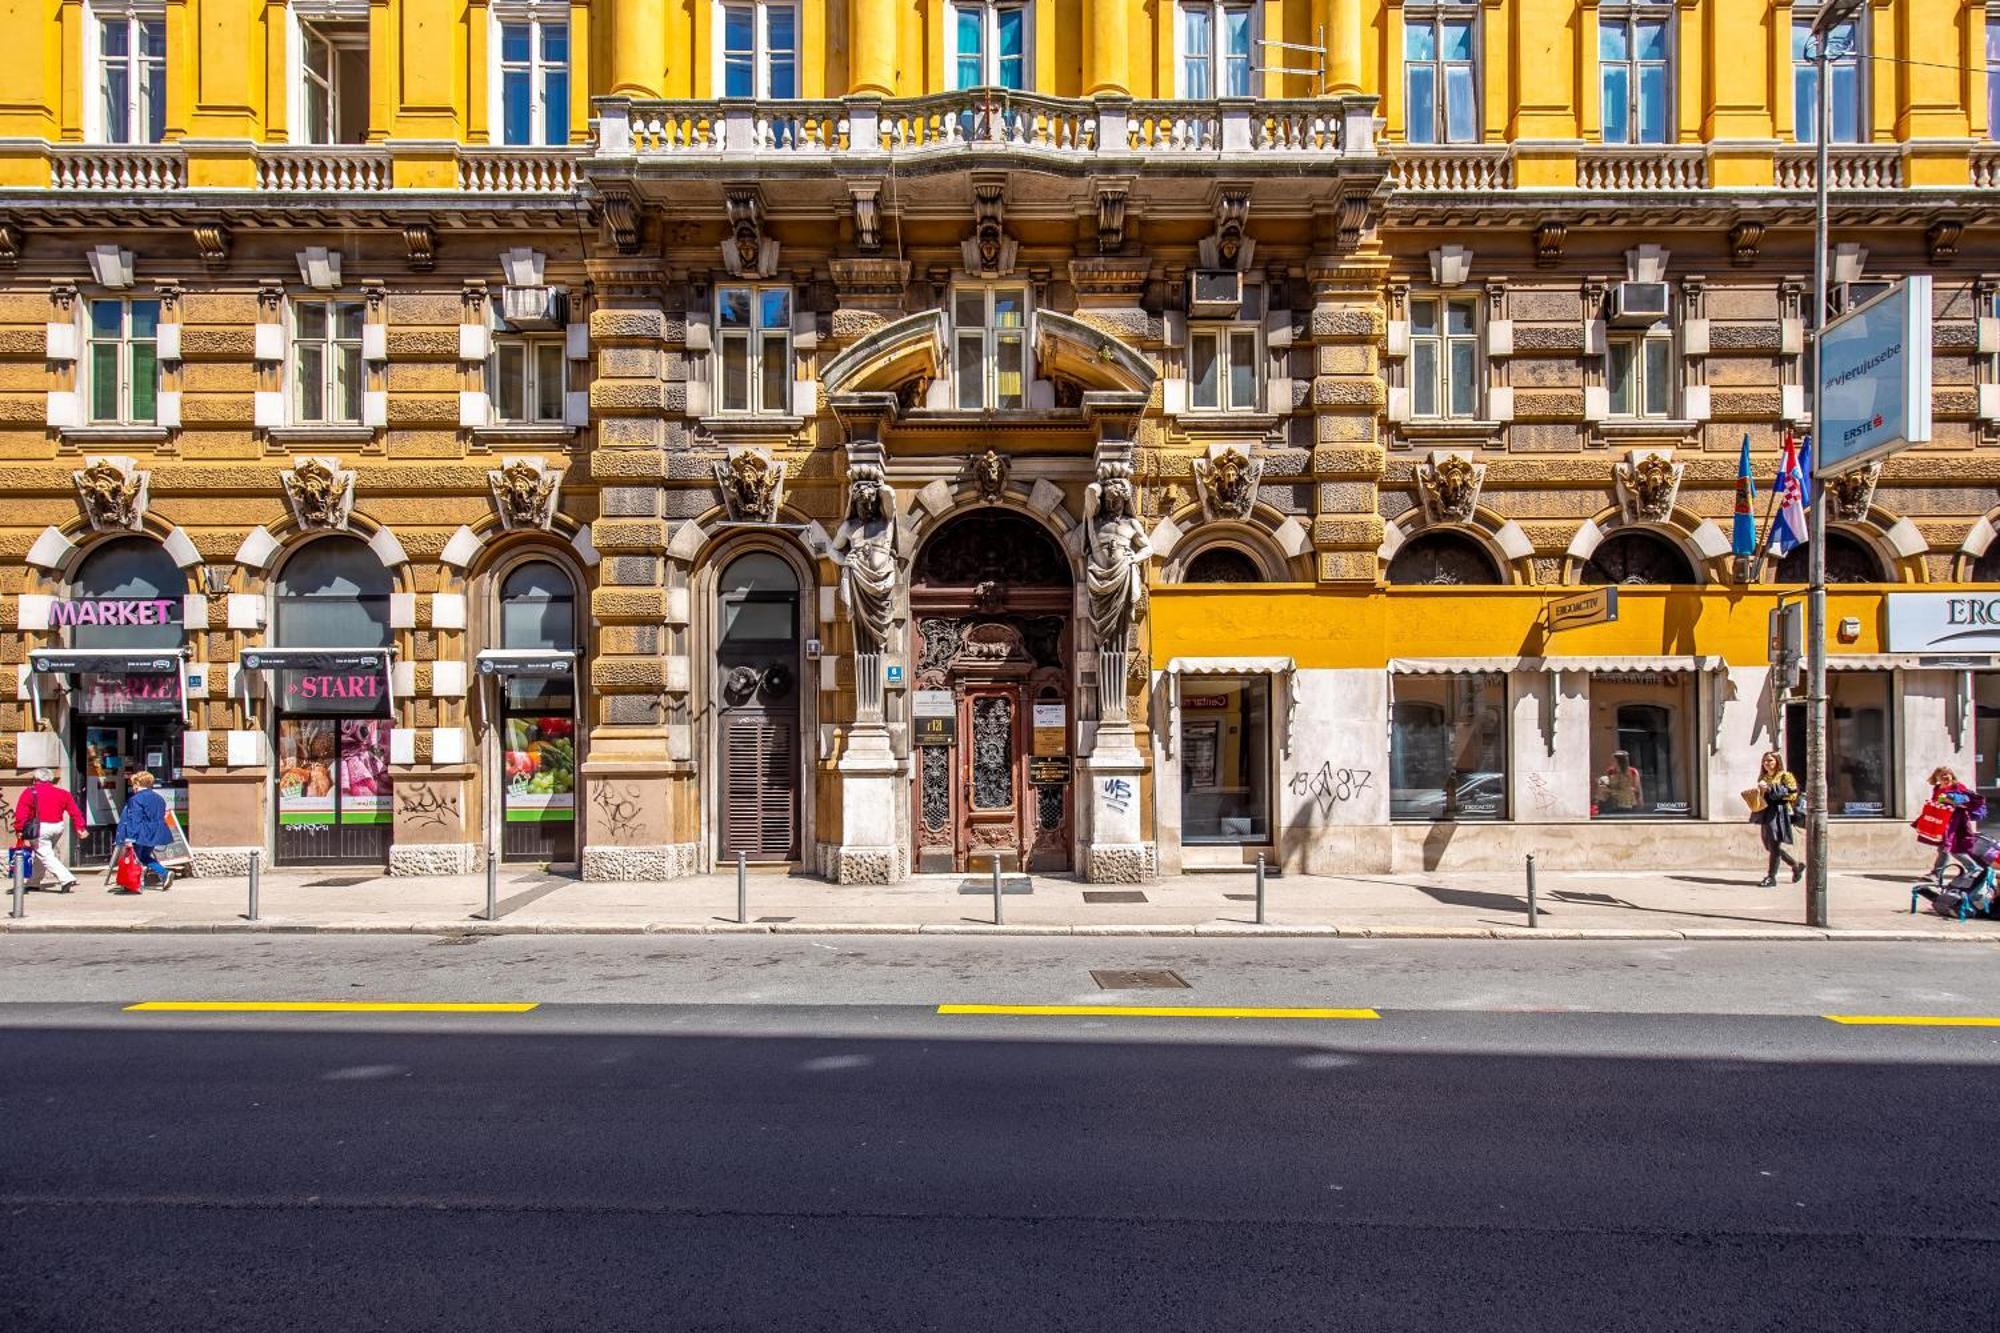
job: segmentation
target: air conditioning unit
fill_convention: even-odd
[[[562,329],[567,321],[566,290],[559,286],[508,286],[503,289],[501,315],[509,329],[519,331]]]
[[[1655,282],[1622,282],[1611,288],[1608,319],[1611,324],[1625,326],[1647,326],[1669,318],[1669,290],[1667,284]]]
[[[1240,310],[1243,299],[1242,272],[1232,269],[1196,269],[1190,277],[1188,309],[1189,314],[1200,317],[1233,316]]]

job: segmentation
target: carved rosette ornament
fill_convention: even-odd
[[[998,504],[1005,494],[1011,466],[1009,458],[990,448],[983,454],[969,461],[968,467],[980,499],[987,504]]]
[[[727,458],[716,460],[714,466],[718,484],[724,497],[726,510],[731,520],[739,522],[770,523],[775,521],[782,501],[787,465],[781,461],[773,461],[768,450],[738,447],[729,449]]]
[[[541,458],[508,458],[500,469],[488,472],[488,476],[502,527],[507,530],[547,530],[552,523],[563,470],[549,468]]]
[[[1486,465],[1473,462],[1470,454],[1460,451],[1437,450],[1417,469],[1417,479],[1426,517],[1433,522],[1470,523],[1477,508],[1486,472]]]
[[[337,460],[323,457],[295,458],[293,469],[281,472],[281,481],[288,504],[300,528],[309,531],[346,530],[351,514],[356,474],[339,467]]]
[[[1858,523],[1867,519],[1883,464],[1877,462],[1842,473],[1827,481],[1827,496],[1834,518],[1841,522]]]
[[[1264,466],[1263,460],[1230,446],[1212,446],[1207,457],[1194,460],[1193,471],[1205,512],[1210,519],[1246,519],[1253,509]]]
[[[1673,462],[1671,451],[1634,451],[1629,459],[1616,465],[1615,473],[1620,504],[1627,522],[1663,522],[1669,518],[1674,507],[1686,465]]]
[[[149,475],[137,468],[135,460],[128,458],[93,458],[86,459],[86,466],[72,474],[84,516],[94,531],[139,530],[149,498]]]

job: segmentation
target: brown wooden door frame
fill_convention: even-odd
[[[1024,697],[1026,692],[1021,681],[996,678],[968,681],[957,694],[960,732],[958,790],[963,795],[954,812],[957,869],[967,871],[986,869],[995,853],[1000,855],[1003,869],[1014,870],[1024,865],[1031,830],[1026,818],[1032,808],[1026,792]],[[1007,727],[1009,799],[1005,806],[979,807],[976,777],[978,735],[974,727],[981,700],[1004,700],[1010,710]]]

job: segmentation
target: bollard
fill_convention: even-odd
[[[1526,870],[1528,913],[1528,924],[1530,928],[1538,928],[1538,905],[1536,889],[1535,862],[1535,854],[1529,853],[1526,857]]]
[[[746,852],[739,850],[736,859],[737,919],[738,924],[748,924],[747,885],[747,867]]]
[[[259,898],[261,850],[253,848],[249,854],[248,879],[248,903],[247,920],[254,922],[259,919]]]
[[[11,900],[10,917],[16,919],[25,919],[25,893],[22,853],[16,852],[9,855],[11,874]]]
[[[491,922],[497,918],[497,879],[498,857],[490,851],[485,859],[485,886],[486,902],[483,920]]]
[[[996,926],[1004,924],[1002,874],[998,854],[995,853],[992,860],[992,885],[994,920]]]
[[[1265,856],[1261,851],[1257,856],[1255,868],[1255,916],[1256,924],[1262,925],[1266,924],[1266,869]]]

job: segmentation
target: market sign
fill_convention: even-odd
[[[1845,472],[1931,438],[1932,286],[1930,276],[1919,274],[1893,285],[1887,293],[1831,321],[1819,336],[1820,419],[1814,452],[1814,472],[1823,478]]]
[[[70,626],[160,626],[179,623],[180,603],[175,599],[81,598],[52,601],[49,608],[49,624],[52,628]]]
[[[1550,632],[1616,621],[1618,617],[1618,595],[1616,586],[1606,586],[1552,600],[1546,607],[1546,630]]]
[[[1948,653],[2000,653],[2000,596],[1939,592],[1935,593],[1892,593],[1886,595],[1886,651],[1897,653],[1923,653],[1941,650]]]

